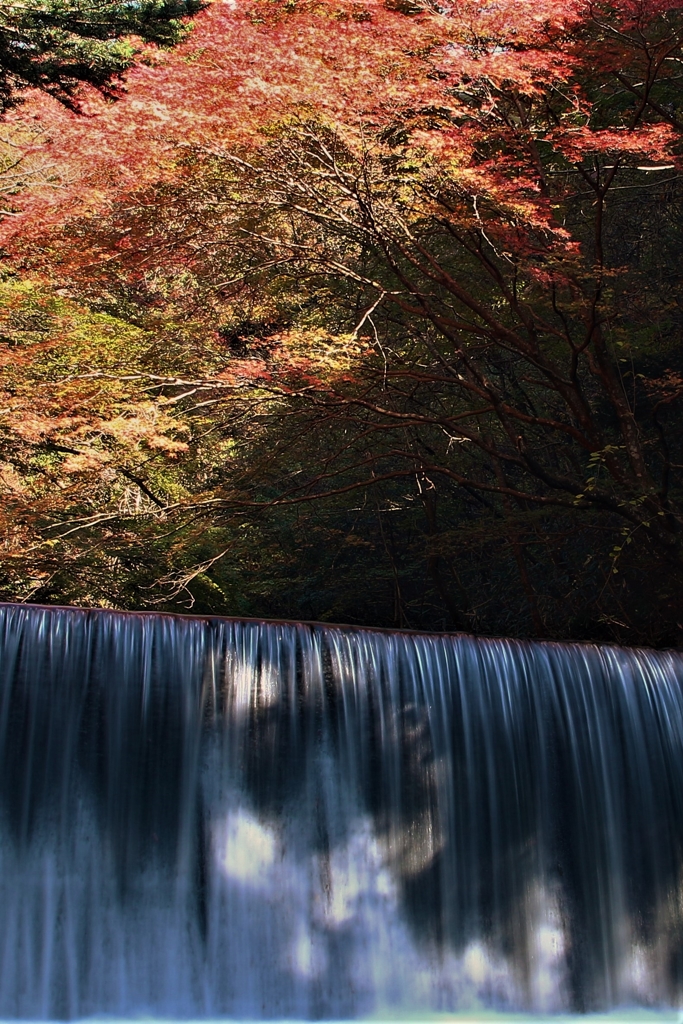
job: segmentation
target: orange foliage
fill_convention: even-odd
[[[174,174],[180,146],[198,145],[219,151],[261,144],[266,133],[292,114],[321,116],[351,139],[401,121],[409,124],[415,141],[437,158],[471,168],[473,184],[505,191],[504,175],[514,177],[514,190],[528,189],[527,201],[538,208],[531,218],[547,224],[550,218],[539,191],[531,142],[550,144],[562,158],[575,163],[590,153],[619,153],[655,160],[670,156],[673,130],[665,124],[647,125],[648,118],[597,132],[591,122],[593,102],[581,83],[623,68],[637,53],[642,26],[675,5],[667,0],[624,0],[601,6],[582,0],[500,0],[496,3],[465,0],[437,8],[424,1],[402,14],[401,4],[367,0],[218,0],[195,18],[194,30],[179,48],[165,52],[150,47],[128,77],[125,96],[113,103],[96,94],[83,96],[83,114],[75,114],[44,96],[35,96],[9,117],[9,127],[36,120],[49,129],[34,146],[50,158],[54,178],[14,198],[15,216],[4,219],[1,242],[10,247],[76,215],[106,208],[116,197]],[[564,109],[561,123],[531,126],[530,104],[550,90],[563,93]],[[505,162],[474,159],[482,141],[505,153]],[[605,18],[615,29],[602,34],[598,44],[586,40],[586,25],[599,26]],[[671,53],[671,38],[661,40]]]

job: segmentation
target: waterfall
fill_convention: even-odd
[[[0,605],[0,1018],[63,1019],[95,1015],[260,1018],[348,1018],[370,1014],[491,1008],[543,1012],[599,1010],[625,1006],[674,1007],[683,997],[683,654],[666,652],[263,622]]]

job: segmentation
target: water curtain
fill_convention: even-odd
[[[0,608],[0,1018],[62,1019],[102,1014],[184,1017],[347,1018],[383,1011],[445,1011],[482,1007],[545,1012],[678,1005],[683,991],[683,655],[678,653],[300,625],[5,605]]]

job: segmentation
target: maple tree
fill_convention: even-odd
[[[216,545],[197,561],[173,548],[174,569],[159,571],[184,599],[200,577],[221,576],[220,552],[241,550],[238,529],[257,522],[274,565],[287,544],[300,548],[281,563],[287,577],[295,564],[310,581],[330,544],[354,591],[356,556],[389,567],[377,576],[392,594],[385,618],[400,625],[433,622],[437,605],[445,609],[444,626],[671,640],[680,621],[681,497],[680,254],[681,8],[664,0],[471,4],[263,3],[220,5],[199,15],[189,41],[129,75],[128,95],[112,108],[94,107],[87,123],[42,105],[43,124],[60,125],[51,145],[70,194],[59,203],[49,186],[17,194],[4,243],[29,268],[122,323],[177,340],[172,347],[200,364],[192,375],[154,354],[154,402],[172,402],[193,457],[215,465],[202,491],[187,486],[180,501],[161,500],[170,517],[211,523]],[[351,618],[353,598],[331,599],[323,614]],[[504,611],[510,589],[518,591],[524,611]],[[499,601],[480,596],[500,571]],[[417,598],[420,562],[433,597]],[[97,459],[79,471],[96,480],[104,471]],[[230,446],[230,457],[202,440],[203,433]],[[65,448],[73,427],[64,418],[57,428]],[[319,539],[308,557],[302,531]],[[33,230],[47,221],[52,231],[40,239]]]

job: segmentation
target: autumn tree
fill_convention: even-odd
[[[671,642],[679,627],[681,555],[680,281],[675,271],[683,239],[679,182],[681,13],[671,2],[521,4],[510,2],[449,7],[255,3],[248,10],[219,13],[230,39],[229,84],[225,37],[204,30],[199,50],[146,75],[150,112],[164,109],[165,173],[119,195],[102,170],[98,186],[106,202],[20,251],[29,266],[38,271],[59,253],[59,282],[97,308],[151,330],[203,338],[211,357],[195,375],[168,373],[157,360],[153,388],[180,416],[202,402],[212,418],[186,442],[199,456],[204,436],[230,439],[232,455],[210,473],[209,493],[184,493],[183,514],[214,529],[215,550],[199,561],[217,582],[229,570],[230,530],[260,521],[273,556],[272,597],[256,599],[276,615],[284,580],[320,578],[320,591],[340,598],[287,603],[287,612],[418,625]],[[112,127],[111,152],[130,153],[131,125],[124,104],[98,124]],[[354,596],[382,563],[385,606],[354,611]],[[194,105],[194,129],[181,102],[171,116],[163,100],[182,80]],[[273,101],[269,108],[254,101],[262,79],[251,70],[268,55]],[[192,595],[190,562],[162,575]]]
[[[313,397],[323,423],[334,417],[346,427],[344,444],[320,472],[309,473],[282,500],[297,501],[334,493],[356,470],[358,489],[398,475],[414,478],[424,502],[429,533],[434,531],[434,499],[446,479],[509,523],[508,536],[536,630],[544,631],[544,618],[529,562],[543,545],[540,511],[557,509],[551,520],[567,540],[585,522],[594,539],[581,545],[586,565],[598,559],[605,585],[633,560],[628,548],[635,544],[644,565],[659,564],[667,577],[660,596],[674,618],[680,613],[675,596],[681,571],[681,429],[674,405],[681,395],[677,282],[668,273],[679,251],[678,116],[682,18],[672,4],[554,5],[543,18],[493,8],[421,15],[432,43],[433,75],[442,81],[442,106],[434,107],[432,82],[425,82],[431,105],[399,109],[370,140],[314,121],[290,128],[259,159],[246,161],[225,152],[222,159],[238,176],[249,226],[229,228],[256,241],[254,273],[269,268],[303,279],[335,279],[347,287],[348,305],[358,310],[352,336],[364,335],[375,354],[348,387],[341,380]],[[434,21],[449,43],[434,46]],[[663,236],[670,246],[657,252]]]

